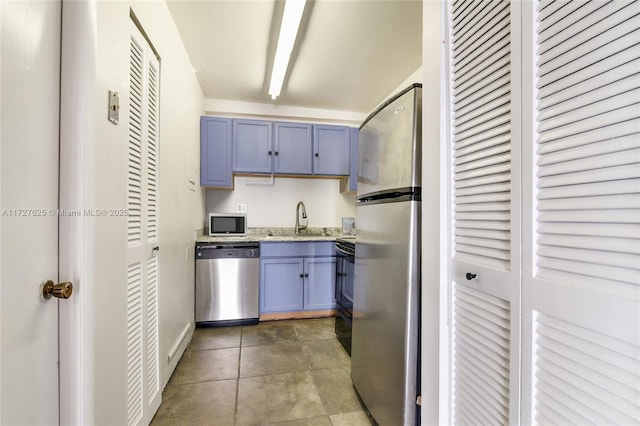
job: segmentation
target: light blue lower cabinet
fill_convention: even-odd
[[[329,258],[312,258],[304,259],[305,270],[304,295],[304,310],[321,310],[332,309],[335,305],[335,296],[336,257]]]
[[[303,310],[303,298],[304,294],[303,287],[303,277],[304,263],[302,258],[281,258],[279,259],[261,259],[260,288],[260,312],[263,313],[297,311]]]
[[[260,261],[260,313],[277,313],[303,311],[310,311],[329,310],[335,307],[334,289],[335,285],[336,259],[332,256],[314,257],[280,257],[268,258],[262,257]],[[300,249],[310,247],[309,243],[300,243]],[[276,250],[276,246],[271,246],[272,250]],[[291,243],[282,243],[288,244],[291,249]]]

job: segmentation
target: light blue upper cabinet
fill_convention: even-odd
[[[358,138],[359,132],[358,128],[350,128],[350,163],[349,186],[349,190],[355,192],[357,189],[357,179],[358,157]]]
[[[349,175],[349,154],[350,132],[349,127],[345,126],[321,125],[314,125],[314,139],[313,143],[314,151],[314,160],[313,171],[315,175],[345,176]]]
[[[232,169],[232,127],[231,119],[225,118],[202,116],[200,122],[200,185],[203,187],[209,187],[230,188],[233,186]]]
[[[272,173],[272,159],[274,155],[272,145],[272,122],[268,121],[235,119],[233,121],[233,172],[260,173]]]
[[[274,157],[275,163],[273,172],[279,174],[297,174],[308,175],[312,174],[312,126],[308,124],[277,122],[274,125]]]

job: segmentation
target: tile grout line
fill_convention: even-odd
[[[240,384],[239,382],[240,378],[240,374],[242,354],[242,348],[244,329],[244,325],[240,329],[240,338],[238,356],[238,365],[236,381],[235,405],[234,410],[234,425],[237,425],[238,408],[239,388]]]
[[[323,397],[316,382],[315,376],[314,376],[312,367],[310,357],[307,357],[307,355],[302,347],[302,341],[299,336],[297,328],[294,325],[294,330],[298,339],[298,343],[300,344],[301,350],[306,361],[308,366],[308,371],[312,381],[315,390],[319,397],[322,404],[324,410],[324,414],[329,420],[332,425],[333,423],[327,410],[327,406]]]

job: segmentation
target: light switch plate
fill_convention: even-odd
[[[237,212],[240,213],[246,213],[247,209],[247,205],[243,203],[239,203],[241,204],[237,204]]]
[[[118,124],[119,120],[119,96],[118,92],[116,92],[109,90],[108,120],[114,124]]]

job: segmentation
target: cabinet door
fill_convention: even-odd
[[[233,120],[233,171],[238,172],[263,173],[272,173],[272,123],[267,121],[251,120]]]
[[[357,191],[357,179],[358,157],[357,153],[358,151],[358,140],[359,130],[356,128],[350,128],[350,148],[349,161],[350,165],[349,182],[349,190],[355,192]]]
[[[326,258],[314,258],[304,259],[305,278],[304,283],[304,310],[321,310],[335,308],[335,299],[336,257],[328,257]]]
[[[312,174],[312,130],[311,125],[307,124],[289,123],[275,123],[274,134],[274,157],[275,161],[274,170],[275,173],[289,174]]]
[[[299,311],[303,309],[303,269],[304,267],[302,258],[285,258],[281,259],[261,259],[260,288],[260,313],[277,312]]]
[[[232,187],[232,132],[231,119],[226,118],[210,117],[202,116],[200,124],[200,185],[204,187]]]
[[[349,175],[349,145],[350,135],[349,128],[345,126],[314,125],[314,174],[319,175],[345,176]]]

